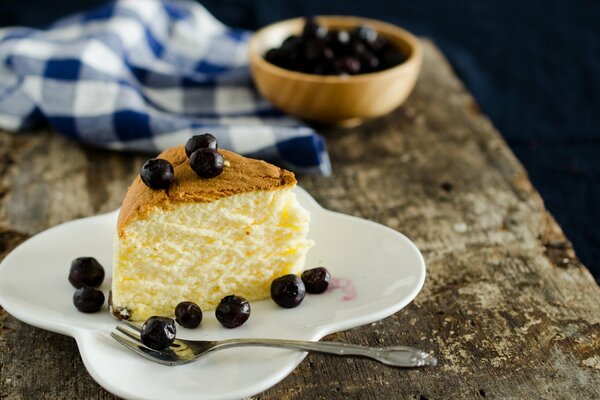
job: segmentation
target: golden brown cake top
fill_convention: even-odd
[[[255,191],[280,189],[293,186],[297,183],[293,173],[263,161],[244,157],[230,151],[219,149],[225,160],[226,165],[222,174],[214,178],[207,179],[201,178],[192,170],[182,145],[168,149],[156,157],[167,160],[172,164],[174,171],[174,181],[168,189],[151,189],[144,184],[139,175],[135,178],[124,199],[118,219],[117,228],[120,237],[124,228],[129,222],[141,217],[155,207],[166,208],[175,203],[210,202],[237,194]]]

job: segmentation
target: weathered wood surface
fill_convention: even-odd
[[[301,177],[301,184],[325,207],[380,222],[405,233],[419,244],[429,267],[425,288],[410,306],[383,321],[334,335],[330,339],[369,345],[413,344],[435,353],[440,358],[440,367],[421,370],[396,370],[367,361],[310,355],[291,375],[256,399],[440,399],[445,398],[600,399],[600,289],[575,256],[571,246],[547,211],[519,163],[477,107],[434,46],[425,41],[425,59],[421,77],[413,95],[402,108],[388,116],[355,129],[326,132],[335,173],[332,178]],[[85,148],[49,132],[15,136],[0,132],[0,258],[32,234],[63,221],[112,210],[119,205],[127,185],[146,157],[111,153]],[[109,399],[114,398],[94,382],[83,367],[73,339],[24,325],[0,309],[0,399]]]

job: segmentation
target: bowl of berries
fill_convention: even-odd
[[[422,50],[418,39],[407,31],[392,24],[370,19],[347,16],[321,16],[307,19],[297,18],[274,23],[256,32],[249,43],[249,58],[253,79],[260,93],[282,111],[305,120],[337,126],[354,126],[366,120],[384,115],[401,105],[411,92],[417,79],[421,64]]]

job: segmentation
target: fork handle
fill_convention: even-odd
[[[232,347],[251,346],[271,347],[316,352],[329,354],[339,356],[364,357],[372,359],[389,366],[398,367],[411,367],[434,366],[437,364],[436,358],[415,348],[406,346],[399,346],[379,348],[362,346],[337,342],[320,342],[289,340],[270,339],[231,339],[214,342],[214,347],[210,350],[214,350]]]

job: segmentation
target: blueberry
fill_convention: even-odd
[[[309,40],[306,44],[304,48],[304,58],[308,61],[314,61],[321,57],[323,53],[323,44],[318,41],[314,40]]]
[[[344,45],[349,43],[350,39],[350,35],[347,31],[343,30],[339,30],[341,31],[338,31],[335,39],[337,42]]]
[[[225,328],[235,328],[245,323],[249,318],[251,310],[249,302],[241,296],[230,295],[223,298],[217,306],[215,313],[217,319]]]
[[[306,288],[306,292],[314,294],[319,294],[324,292],[327,288],[331,280],[331,276],[328,270],[322,267],[318,267],[313,269],[307,270],[302,273],[301,278]]]
[[[354,29],[352,33],[352,36],[363,41],[367,43],[372,43],[376,41],[378,37],[377,31],[372,28],[365,25],[361,25]]]
[[[302,35],[306,38],[322,38],[326,35],[327,31],[326,27],[323,26],[317,23],[314,18],[307,18],[304,25]]]
[[[365,52],[369,51],[364,43],[360,42],[352,42],[351,47],[352,53],[353,55],[358,57],[365,53]]]
[[[86,313],[93,313],[99,311],[104,303],[105,297],[102,291],[92,287],[88,287],[84,286],[76,290],[73,296],[73,302],[76,308],[80,311]]]
[[[325,60],[333,60],[335,56],[335,55],[333,51],[330,47],[324,47],[322,51],[322,58]]]
[[[190,157],[193,152],[201,148],[208,148],[216,150],[218,147],[218,142],[216,138],[212,135],[207,133],[200,135],[196,135],[192,137],[186,142],[185,147],[186,156]]]
[[[174,319],[158,316],[150,316],[144,323],[141,328],[140,338],[145,345],[150,348],[156,350],[163,350],[170,346],[174,342],[176,335],[176,328]]]
[[[360,72],[361,66],[360,62],[357,58],[349,56],[345,56],[335,60],[334,65],[334,70],[339,74],[348,74],[352,75],[356,74]]]
[[[283,45],[280,49],[282,59],[280,65],[286,69],[295,70],[299,70],[303,60],[303,56],[305,45],[304,41],[298,39],[298,41],[292,42],[289,44]]]
[[[291,35],[284,40],[279,48],[284,54],[289,56],[291,53],[295,53],[303,46],[304,40],[301,36]]]
[[[189,160],[190,166],[196,173],[198,175],[203,178],[212,178],[222,174],[224,167],[224,158],[217,150],[206,148],[199,149],[192,153]]]
[[[373,42],[369,43],[368,44],[372,51],[376,53],[380,52],[386,48],[389,44],[387,40],[380,36],[378,36]]]
[[[165,189],[169,187],[174,180],[174,171],[170,162],[165,159],[149,159],[142,167],[140,173],[141,179],[145,185],[153,189]]]
[[[344,30],[332,30],[327,33],[326,40],[327,46],[331,48],[335,54],[339,56],[348,54],[351,50],[350,43],[350,36],[348,32]]]
[[[99,287],[102,283],[105,276],[105,272],[101,264],[93,257],[79,257],[72,261],[68,278],[71,284],[76,288],[80,288],[84,286]]]
[[[288,274],[273,280],[271,284],[271,298],[280,306],[286,308],[293,308],[299,305],[305,297],[305,285],[299,277],[293,274]]]
[[[197,304],[187,301],[178,303],[175,310],[176,322],[182,326],[186,328],[192,329],[197,328],[202,320],[203,315],[200,308]]]
[[[272,64],[273,64],[277,66],[284,67],[285,63],[285,58],[283,54],[282,53],[281,49],[277,48],[275,48],[268,50],[265,54],[265,60]]]
[[[300,42],[301,42],[301,38],[299,36],[295,35],[290,35],[283,41],[281,47],[292,46],[294,46]]]
[[[378,70],[380,66],[380,60],[378,57],[368,50],[359,55],[357,57],[361,65],[361,73],[373,72]]]

